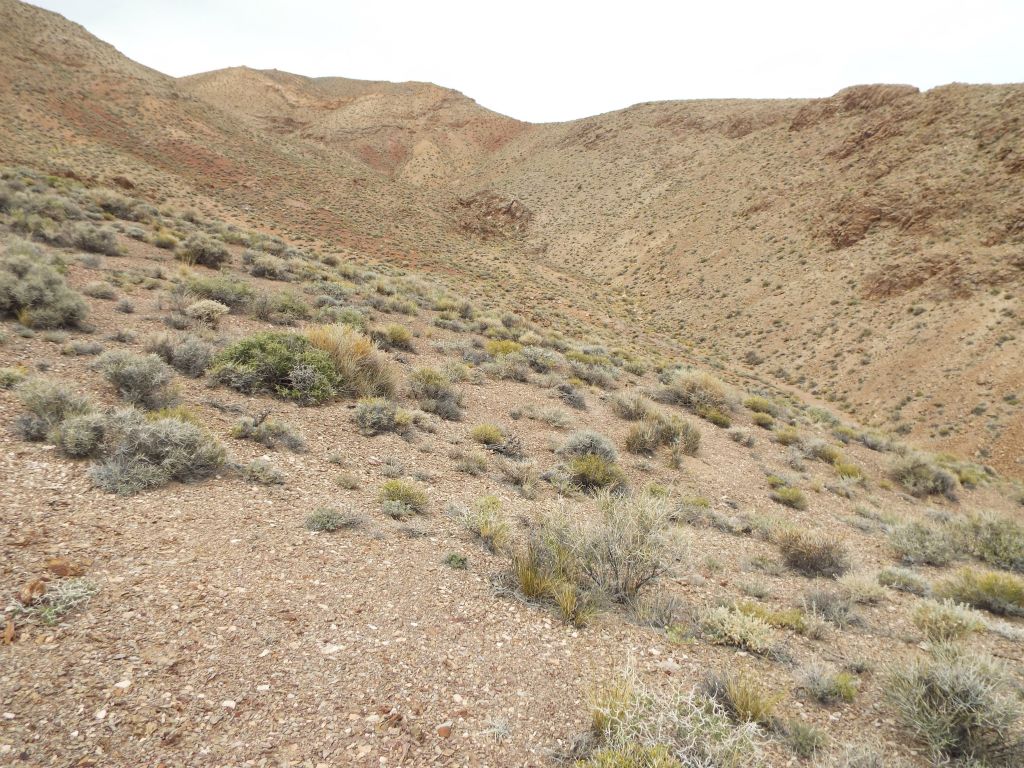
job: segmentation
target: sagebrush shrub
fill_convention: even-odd
[[[131,403],[152,410],[168,407],[178,401],[178,394],[172,384],[174,376],[173,370],[154,354],[141,355],[124,350],[111,350],[101,355],[96,362],[96,367],[115,388],[120,396]]]
[[[69,245],[91,253],[97,253],[112,256],[121,256],[125,254],[117,242],[116,234],[112,230],[105,227],[97,227],[84,222],[78,222],[67,229],[64,237]]]
[[[357,512],[348,509],[342,510],[332,507],[320,507],[306,518],[305,526],[308,530],[316,532],[333,532],[338,530],[358,528],[366,523],[365,518]]]
[[[76,458],[92,457],[99,453],[103,444],[106,420],[102,414],[96,413],[86,413],[68,417],[57,426],[50,436],[56,446],[69,457]]]
[[[49,328],[78,327],[84,323],[88,312],[86,302],[69,287],[54,261],[46,258],[38,248],[31,244],[18,241],[9,244],[0,262],[0,316],[14,316],[26,327],[45,329]]]
[[[218,269],[225,263],[230,262],[230,254],[223,243],[209,236],[199,233],[194,233],[184,241],[178,251],[178,258],[190,264],[197,264]]]
[[[371,436],[388,432],[404,433],[409,429],[411,422],[411,417],[406,411],[399,409],[393,401],[379,397],[359,399],[355,409],[354,419],[362,434]]]
[[[433,413],[443,419],[456,422],[462,418],[462,395],[441,372],[431,368],[422,367],[414,370],[409,378],[409,390],[410,396],[417,400],[421,409],[429,413]]]
[[[618,488],[626,484],[625,474],[617,464],[597,454],[588,453],[583,455],[573,456],[569,460],[566,468],[571,484],[584,491],[589,491]]]
[[[248,439],[272,449],[282,446],[296,452],[302,452],[306,450],[306,440],[296,429],[283,422],[270,418],[268,414],[262,414],[256,417],[245,417],[233,426],[231,432],[232,436],[239,439]]]
[[[255,292],[253,288],[248,282],[229,276],[217,276],[192,278],[185,284],[192,294],[201,298],[215,301],[234,309],[241,309],[246,307],[254,300]]]
[[[967,607],[949,599],[940,601],[926,599],[917,604],[912,616],[913,623],[932,641],[943,642],[960,640],[973,633],[982,631],[987,627],[981,615]]]
[[[916,520],[893,528],[889,534],[889,544],[903,562],[911,564],[924,564],[936,566],[946,566],[959,555],[951,530],[943,526],[930,525]]]
[[[187,316],[212,328],[216,328],[221,318],[225,315],[229,313],[230,309],[227,305],[210,299],[203,299],[186,306],[185,313]]]
[[[904,665],[894,666],[890,671],[885,689],[887,697],[904,723],[930,750],[936,762],[972,760],[984,765],[1015,765],[1014,753],[1019,757],[1021,704],[1014,691],[1015,684],[1011,675],[999,662],[973,649],[948,644],[935,646],[931,657],[919,657]]]
[[[718,606],[705,612],[701,618],[700,627],[703,635],[713,644],[734,646],[758,654],[765,654],[771,651],[774,641],[774,636],[770,625],[762,619],[727,606]]]
[[[241,473],[242,477],[247,481],[267,486],[280,485],[284,484],[286,480],[286,476],[284,472],[272,462],[264,458],[257,458],[242,468]]]
[[[890,476],[911,494],[918,497],[933,495],[942,495],[954,500],[960,484],[955,476],[920,454],[912,454],[899,460],[890,470]]]
[[[596,432],[585,430],[576,432],[569,436],[558,451],[562,455],[568,457],[581,457],[589,455],[594,455],[612,464],[618,460],[618,455],[613,443],[606,437]]]
[[[956,539],[968,553],[990,565],[1005,569],[1024,572],[1024,526],[1009,516],[990,512],[970,515],[956,527]]]
[[[196,336],[190,335],[179,337],[166,333],[161,333],[149,339],[146,345],[146,351],[156,355],[180,372],[192,378],[197,378],[203,375],[211,363],[214,355],[214,348]]]
[[[182,482],[206,477],[218,471],[225,462],[225,452],[219,441],[203,428],[194,423],[171,417],[149,420],[140,412],[133,409],[123,409],[108,414],[105,426],[105,440],[109,446],[102,461],[90,469],[91,478],[102,489],[122,495],[130,495],[177,480]]]
[[[20,416],[15,423],[15,427],[24,439],[35,441],[45,440],[64,420],[74,416],[84,415],[92,411],[92,406],[88,399],[73,392],[65,386],[42,378],[30,378],[17,385],[16,394],[28,413]]]
[[[909,569],[893,567],[884,569],[878,574],[878,580],[880,584],[891,589],[921,596],[929,594],[931,590],[931,586],[925,578]]]

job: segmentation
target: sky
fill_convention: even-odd
[[[671,99],[821,97],[861,83],[907,83],[926,89],[951,82],[996,83],[1024,82],[1024,0],[860,0],[853,2],[786,0],[678,0],[617,2],[554,0],[471,1],[323,0],[44,0],[34,3],[76,21],[132,59],[169,75],[180,76],[231,66],[274,68],[304,75],[399,81],[427,81],[458,90],[488,108],[530,122],[570,120],[645,102]]]

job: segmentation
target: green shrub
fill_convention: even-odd
[[[775,540],[786,564],[806,576],[815,576],[838,577],[850,568],[850,560],[848,550],[841,540],[832,535],[800,529],[785,529],[776,534]]]
[[[265,413],[255,417],[245,417],[232,427],[231,434],[234,438],[251,440],[272,449],[282,446],[296,452],[304,452],[306,448],[305,438],[297,431],[289,425],[268,417],[270,415]]]
[[[264,332],[249,337],[229,346],[214,358],[211,376],[214,381],[246,393],[266,392],[307,405],[323,402],[337,395],[338,375],[329,354],[313,346],[305,336],[290,333]]]
[[[428,495],[419,487],[409,482],[398,479],[387,480],[381,487],[380,496],[382,504],[391,503],[401,505],[406,511],[403,515],[397,515],[403,517],[407,514],[427,514]]]
[[[429,413],[433,413],[443,419],[456,422],[462,418],[462,396],[442,373],[432,368],[421,367],[414,370],[410,376],[409,385],[410,396],[418,402],[421,409]]]
[[[278,325],[295,325],[297,321],[307,319],[311,314],[308,305],[296,294],[289,292],[284,292],[271,295],[261,293],[256,295],[250,303],[249,308],[253,316],[260,320]]]
[[[120,396],[132,404],[152,410],[168,407],[178,401],[178,392],[172,385],[174,376],[173,370],[154,354],[140,355],[124,350],[111,350],[100,356],[96,363],[96,367],[115,388]]]
[[[525,461],[501,459],[497,463],[498,469],[505,481],[513,485],[524,498],[532,499],[536,496],[539,477],[535,463],[531,461]]]
[[[218,269],[225,263],[230,262],[230,254],[223,243],[201,233],[193,233],[182,244],[177,254],[178,258],[189,264],[197,264]]]
[[[855,622],[857,618],[853,613],[853,602],[851,596],[843,590],[819,589],[809,589],[804,596],[804,607],[807,614],[840,627],[845,627]]]
[[[50,437],[56,446],[66,455],[73,458],[83,458],[95,456],[102,448],[105,431],[105,419],[102,414],[94,413],[85,413],[66,418],[51,433]]]
[[[779,414],[779,408],[770,400],[761,396],[750,396],[743,401],[743,405],[750,410],[756,413],[766,414],[774,417]]]
[[[788,446],[796,444],[800,439],[799,434],[795,427],[787,426],[775,429],[773,439],[781,445]]]
[[[104,281],[91,281],[82,287],[82,293],[86,296],[93,298],[104,300],[114,300],[117,296],[117,290],[115,286],[108,282]]]
[[[891,668],[886,685],[886,694],[901,720],[929,749],[936,764],[966,759],[977,761],[981,764],[1014,765],[1014,754],[1019,755],[1019,723],[1022,706],[1014,691],[1015,685],[1012,677],[1002,665],[974,649],[969,650],[953,645],[938,645],[930,657],[917,658],[906,665]]]
[[[984,631],[986,625],[980,614],[951,600],[938,601],[928,599],[920,602],[914,610],[912,617],[913,623],[933,642],[944,642],[960,640],[973,633]]]
[[[1009,573],[977,569],[968,567],[960,570],[953,576],[937,584],[934,589],[935,595],[940,598],[947,598],[997,614],[1024,615],[1024,579]]]
[[[827,748],[829,740],[826,732],[812,724],[792,718],[783,723],[782,730],[787,743],[795,754],[802,759],[811,759]]]
[[[469,437],[475,442],[488,447],[498,446],[504,443],[505,439],[505,435],[502,429],[497,425],[490,423],[484,423],[474,427],[469,433]]]
[[[617,464],[608,460],[597,454],[587,454],[580,456],[573,456],[569,461],[567,467],[570,480],[574,485],[584,491],[590,491],[602,489],[613,489],[625,485],[626,479],[624,474]]]
[[[16,241],[9,244],[0,262],[0,316],[13,316],[26,327],[41,328],[80,327],[84,322],[88,312],[86,302],[69,287],[54,261],[43,256],[42,252],[32,244]]]
[[[752,422],[757,426],[766,429],[771,429],[774,425],[774,421],[773,417],[766,413],[755,413],[752,418]]]
[[[890,477],[900,484],[911,494],[917,497],[925,497],[931,495],[943,495],[951,499],[955,499],[959,484],[956,477],[949,472],[943,469],[920,454],[911,454],[898,461],[890,470]]]
[[[83,251],[111,256],[121,256],[125,253],[118,244],[116,235],[112,230],[105,227],[97,227],[84,222],[80,222],[73,225],[67,232],[68,244]]]

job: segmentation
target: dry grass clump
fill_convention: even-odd
[[[678,372],[668,378],[664,387],[655,394],[655,398],[660,402],[687,407],[699,416],[724,429],[732,424],[728,414],[735,408],[736,400],[735,394],[721,381],[709,373],[691,370]]]
[[[96,367],[115,388],[120,396],[134,405],[138,405],[151,410],[155,410],[168,407],[176,403],[179,397],[177,390],[172,385],[174,376],[173,369],[154,354],[140,355],[124,350],[112,350],[102,354],[96,362]]]
[[[760,730],[754,722],[733,722],[721,703],[697,691],[684,692],[677,687],[670,687],[666,693],[647,688],[633,669],[627,669],[619,678],[595,691],[591,698],[591,748],[586,760],[579,762],[580,768],[678,768],[685,766],[708,768],[752,768],[763,765]]]
[[[220,302],[210,299],[202,299],[189,305],[185,309],[184,314],[188,317],[213,329],[217,328],[222,317],[226,315],[230,312],[230,307]]]
[[[379,328],[372,329],[370,333],[371,338],[384,349],[393,350],[413,351],[412,332],[405,326],[395,322]]]
[[[967,567],[960,570],[953,576],[935,585],[934,592],[937,597],[950,599],[997,614],[1024,616],[1024,579],[1009,573]]]
[[[649,415],[654,409],[654,403],[638,391],[613,396],[610,401],[612,410],[619,417],[629,421],[638,421]]]
[[[558,450],[559,454],[567,458],[566,469],[573,485],[585,491],[619,487],[625,483],[625,475],[617,464],[618,454],[613,444],[604,436],[592,431],[579,431],[570,436]]]
[[[625,446],[630,453],[651,456],[660,446],[670,446],[681,454],[691,456],[695,455],[699,449],[701,437],[700,431],[689,422],[676,416],[669,416],[651,411],[647,416],[632,426],[626,437]]]
[[[1022,743],[1020,730],[1022,709],[1013,677],[1001,663],[981,653],[950,644],[938,644],[929,656],[916,658],[908,664],[892,668],[886,682],[886,695],[903,723],[928,747],[936,764],[965,760],[975,764],[1013,766],[1018,764]]]
[[[944,642],[961,640],[973,633],[980,632],[986,628],[986,623],[979,613],[963,605],[950,600],[939,601],[927,599],[917,604],[912,615],[913,623],[933,642]]]
[[[525,461],[503,458],[498,460],[497,467],[504,480],[514,486],[524,498],[531,499],[536,496],[539,482],[539,476],[536,463],[532,461]]]
[[[586,624],[596,608],[596,602],[607,601],[630,604],[643,589],[668,570],[670,553],[665,533],[668,517],[664,499],[638,494],[614,496],[603,492],[596,500],[597,517],[582,519],[558,512],[546,516],[538,527],[531,531],[525,545],[512,555],[511,572],[518,589],[528,598],[550,600],[557,605],[566,621],[578,625]]]
[[[426,492],[414,484],[400,479],[391,479],[382,484],[379,496],[382,505],[382,509],[388,516],[400,519],[414,515],[427,514],[428,498]]]
[[[69,328],[80,327],[85,321],[88,311],[85,301],[68,286],[61,272],[61,266],[58,261],[45,257],[37,247],[29,243],[15,240],[9,244],[0,260],[0,316],[13,316],[25,327],[45,329],[65,327]]]
[[[499,446],[505,442],[505,434],[501,427],[492,423],[482,423],[472,428],[469,433],[470,439],[477,443],[487,447]]]
[[[89,579],[81,577],[59,579],[46,584],[43,593],[23,602],[17,599],[6,606],[5,611],[10,613],[13,617],[38,621],[47,626],[56,625],[68,614],[75,610],[84,608],[99,590],[99,586]]]
[[[785,529],[775,534],[775,541],[787,565],[805,576],[813,576],[838,577],[845,573],[850,567],[849,553],[845,545],[834,536],[820,532],[809,531],[800,529]]]
[[[956,498],[959,482],[955,476],[921,454],[913,453],[896,462],[890,469],[890,477],[901,485],[913,496],[924,497],[931,495],[942,495],[952,499]]]
[[[258,458],[241,468],[241,475],[246,481],[266,486],[283,485],[287,479],[284,472],[272,462],[264,458]]]
[[[480,498],[475,501],[471,508],[462,509],[459,514],[460,522],[491,552],[502,551],[508,542],[510,535],[510,526],[507,519],[501,510],[501,504],[499,499],[491,494]]]
[[[331,361],[337,377],[337,388],[340,394],[351,397],[393,397],[397,391],[397,379],[393,366],[380,352],[369,338],[350,326],[335,324],[308,327],[305,331],[305,336],[313,347],[325,353]]]
[[[452,384],[450,380],[439,371],[432,368],[422,367],[414,370],[409,378],[409,390],[410,396],[417,400],[422,410],[436,415],[448,421],[459,421],[462,417],[462,395]]]
[[[768,693],[758,681],[748,674],[728,672],[708,675],[704,683],[704,691],[707,696],[720,704],[735,721],[743,723],[755,723],[768,728],[773,728],[776,722],[775,708],[784,697],[784,693]]]

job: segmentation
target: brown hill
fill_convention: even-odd
[[[949,86],[921,94],[906,86],[859,86],[820,100],[671,102],[650,104],[563,124],[528,125],[491,113],[457,92],[421,83],[379,83],[238,68],[173,80],[129,61],[79,27],[38,9],[4,0],[0,50],[6,63],[0,103],[11,118],[0,127],[0,158],[98,178],[124,177],[151,197],[207,206],[226,217],[454,279],[471,295],[529,308],[535,316],[675,356],[688,347],[777,385],[793,385],[873,426],[906,432],[929,446],[966,453],[1018,474],[1024,434],[1018,398],[1024,385],[1020,331],[1024,213],[1018,198],[1024,166],[1024,86]]]

